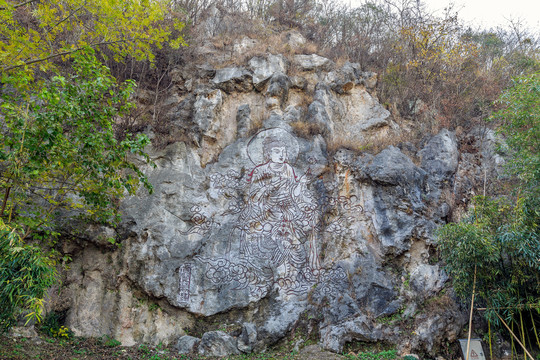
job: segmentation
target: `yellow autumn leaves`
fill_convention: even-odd
[[[183,23],[171,16],[168,0],[46,0],[38,1],[0,0],[0,66],[3,72],[18,68],[37,66],[43,71],[49,70],[55,59],[68,56],[77,50],[87,47],[98,48],[111,50],[116,60],[121,60],[129,55],[138,60],[153,60],[153,47],[161,47],[166,43],[175,49],[185,43],[179,34],[183,27]]]

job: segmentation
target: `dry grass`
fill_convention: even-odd
[[[302,45],[294,47],[290,45],[287,39],[288,32],[283,32],[279,33],[268,29],[264,31],[253,31],[248,34],[242,32],[234,33],[221,34],[209,40],[215,49],[215,50],[230,55],[225,61],[221,61],[214,59],[215,65],[220,67],[225,66],[245,66],[251,58],[258,56],[263,56],[269,53],[274,54],[283,54],[292,64],[292,56],[299,54],[313,54],[319,52],[319,48],[315,43],[308,41]],[[240,42],[245,37],[256,41],[255,45],[240,54],[235,53],[234,46]]]
[[[300,137],[304,138],[309,139],[316,135],[324,134],[324,130],[319,124],[302,121],[297,121],[295,122],[289,123],[293,130],[294,134]]]
[[[327,141],[327,149],[330,154],[334,154],[341,149],[345,149],[353,151],[358,153],[365,152],[372,152],[371,150],[373,147],[373,142],[369,139],[365,139],[361,140],[355,139],[335,138]]]
[[[332,60],[335,62],[337,68],[339,68],[343,67],[346,63],[350,61],[350,58],[346,55],[342,55]],[[328,55],[327,57],[329,57]]]
[[[360,153],[366,152],[375,155],[390,146],[398,146],[403,143],[409,142],[416,146],[421,137],[418,131],[407,132],[403,131],[398,132],[388,128],[387,132],[372,135],[366,134],[363,139],[339,138],[329,139],[327,142],[327,149],[330,154],[334,154],[341,149],[345,149]],[[419,159],[417,159],[415,153],[406,153],[417,166],[419,163]]]

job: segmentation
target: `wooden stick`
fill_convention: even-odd
[[[473,290],[472,295],[471,306],[469,324],[469,328],[467,344],[466,356],[466,360],[469,360],[470,344],[472,329],[472,321],[474,306],[475,289],[476,279],[476,271],[477,269],[475,264],[474,278],[473,281]]]
[[[504,325],[519,344],[527,355],[529,356],[531,360],[535,360],[534,359],[530,353],[529,353],[525,347],[520,341],[514,333],[509,327],[506,323],[498,313],[496,313],[496,314]]]
[[[474,310],[481,311],[492,310],[511,309],[525,309],[530,308],[528,309],[535,308],[540,308],[540,305],[536,304],[521,304],[511,307],[493,307],[477,308]]]

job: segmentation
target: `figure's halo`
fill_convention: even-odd
[[[269,129],[265,129],[260,131],[251,138],[246,147],[248,156],[254,165],[258,165],[263,163],[263,141],[268,137],[272,136],[281,140],[285,145],[287,152],[289,164],[294,165],[296,161],[299,151],[299,146],[295,137],[284,129],[278,128],[271,128]]]

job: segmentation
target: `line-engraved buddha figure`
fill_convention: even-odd
[[[281,282],[296,281],[300,270],[304,276],[313,277],[313,272],[320,268],[315,243],[315,224],[317,217],[315,200],[308,188],[306,175],[298,178],[293,167],[289,163],[287,145],[279,137],[269,135],[262,142],[263,162],[257,165],[249,174],[247,178],[248,186],[246,193],[245,206],[239,216],[238,225],[240,232],[240,255],[248,259],[255,267],[263,264],[272,268],[282,267],[279,273]]]

